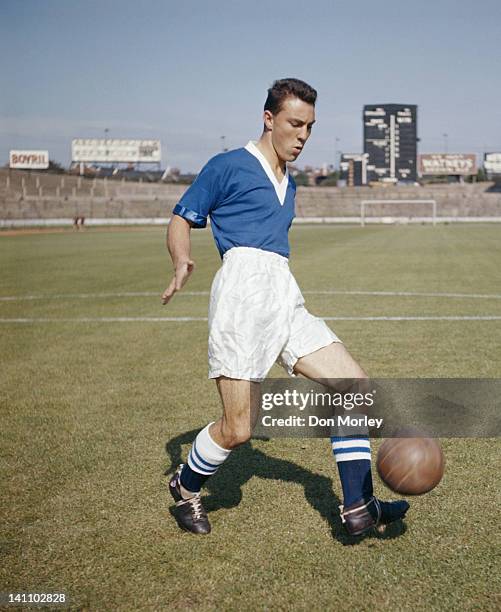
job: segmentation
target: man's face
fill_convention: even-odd
[[[296,160],[310,135],[312,127],[315,122],[315,111],[314,106],[303,101],[295,97],[289,97],[284,100],[280,111],[274,115],[269,111],[265,111],[264,116],[265,125],[271,132],[272,143],[279,159],[283,161],[291,162]]]

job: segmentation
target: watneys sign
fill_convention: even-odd
[[[476,154],[423,154],[419,156],[419,166],[421,175],[472,175],[477,173],[476,158]]]

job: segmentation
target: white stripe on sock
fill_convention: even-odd
[[[219,467],[227,458],[232,450],[222,448],[210,437],[209,429],[212,423],[209,423],[206,427],[199,432],[190,451],[188,458],[188,464],[191,469],[196,472],[205,475],[211,475],[215,473]]]
[[[370,461],[371,457],[370,451],[366,453],[364,452],[354,452],[352,453],[344,453],[335,455],[336,462],[352,461],[357,460],[361,460],[365,459]]]
[[[202,468],[202,464],[199,463],[201,462],[194,463],[192,459],[192,455],[191,451],[190,451],[187,462],[190,468],[195,472],[208,476],[213,475],[217,470],[218,469],[211,471],[203,469]]]
[[[333,441],[332,444],[332,448],[335,450],[348,448],[359,447],[367,447],[370,451],[370,441],[366,439],[351,439],[353,440]]]

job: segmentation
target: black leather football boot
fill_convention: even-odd
[[[184,464],[180,464],[169,483],[169,490],[176,503],[174,514],[179,526],[183,529],[192,533],[199,534],[208,534],[212,530],[205,510],[202,504],[200,494],[190,498],[184,499],[181,494],[180,487],[180,474]]]
[[[373,496],[367,502],[363,501],[357,503],[349,507],[340,506],[340,513],[342,521],[348,533],[353,536],[361,535],[375,528],[378,532],[383,533],[387,525],[395,521],[403,518],[410,506],[407,501],[403,500],[388,502],[384,502]]]

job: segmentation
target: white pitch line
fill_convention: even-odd
[[[408,292],[400,291],[396,292],[384,291],[353,291],[320,290],[316,291],[304,291],[303,293],[309,294],[344,295],[384,296],[397,297],[426,297],[449,298],[461,298],[484,299],[501,299],[501,294],[479,294],[457,293],[444,293],[422,292]]]
[[[501,320],[501,315],[484,315],[474,316],[467,315],[463,316],[460,315],[456,316],[391,316],[359,317],[321,317],[327,321],[488,321]]]
[[[0,323],[41,323],[64,322],[74,322],[78,323],[95,322],[183,322],[204,321],[208,321],[208,317],[88,317],[66,318],[45,318],[0,318]]]
[[[128,322],[208,322],[208,317],[95,317],[81,317],[77,318],[0,318],[0,323],[47,323],[70,322],[75,323]],[[468,316],[397,316],[355,317],[331,317],[327,316],[322,318],[327,321],[494,321],[501,320],[501,315]]]
[[[81,299],[104,298],[138,297],[161,297],[161,292],[121,292],[117,293],[90,293],[68,294],[49,294],[45,295],[41,294],[35,295],[13,296],[0,296],[0,301],[12,301],[35,300],[62,299]],[[210,292],[206,291],[184,291],[177,294],[177,296],[181,295],[190,296],[209,295]]]
[[[350,295],[373,296],[402,297],[421,297],[444,298],[481,299],[501,299],[501,294],[450,293],[390,291],[361,291],[355,290],[351,291],[335,290],[313,290],[301,292],[307,295]],[[75,299],[110,298],[133,297],[156,297],[160,299],[161,292],[119,292],[115,293],[88,293],[33,295],[7,296],[0,296],[0,301],[46,300],[51,299]],[[190,296],[204,296],[209,295],[210,291],[181,291],[175,297]]]

